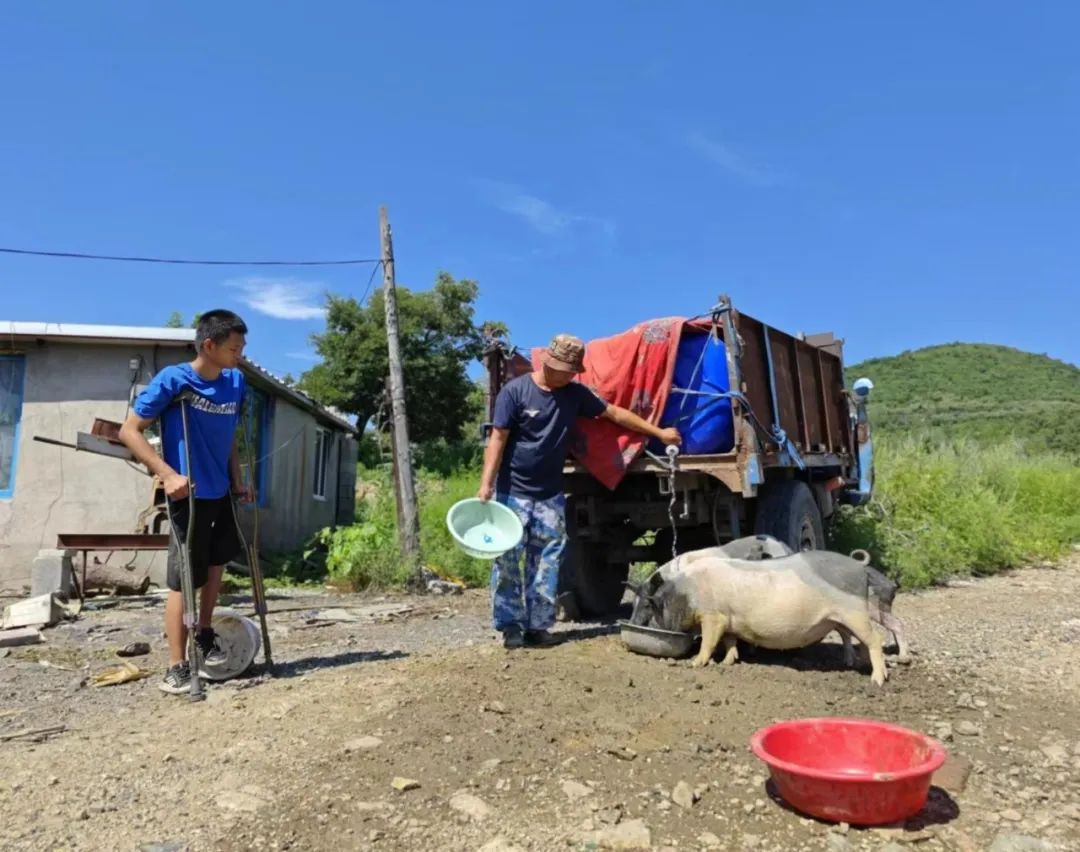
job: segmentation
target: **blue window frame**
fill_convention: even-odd
[[[257,505],[261,508],[269,506],[270,462],[270,447],[272,412],[272,400],[266,393],[249,385],[246,392],[247,396],[241,420],[238,425],[237,436],[241,467],[246,481],[252,476],[248,468],[248,457],[247,446],[251,446],[255,459],[254,479],[258,496]]]
[[[25,370],[25,358],[21,355],[0,355],[0,499],[9,499],[13,497],[14,492],[20,433],[21,413],[24,392]]]

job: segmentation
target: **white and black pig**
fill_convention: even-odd
[[[825,582],[851,595],[862,596],[868,588],[871,619],[895,636],[899,662],[911,660],[904,624],[891,610],[899,586],[881,572],[869,565],[869,554],[864,551],[856,551],[849,557],[826,551],[813,551],[818,555],[807,563]],[[741,560],[756,561],[782,558],[796,553],[784,543],[768,535],[756,535],[736,539],[724,545],[702,549],[684,554],[662,566],[641,584],[630,586],[637,596],[630,622],[636,624],[658,626],[647,598],[657,591],[662,583],[699,559],[710,556],[722,556]],[[854,664],[854,654],[851,644],[851,634],[843,630],[838,630],[843,641],[844,660],[849,666]],[[853,558],[862,553],[863,559]]]
[[[701,648],[692,665],[707,665],[722,641],[726,651],[724,665],[736,662],[738,638],[768,649],[793,650],[817,643],[835,629],[845,638],[845,656],[850,652],[850,637],[858,639],[869,651],[873,682],[880,686],[887,678],[881,638],[872,627],[877,606],[872,600],[871,584],[866,565],[843,555],[822,551],[811,551],[763,560],[732,559],[712,548],[679,557],[678,565],[664,566],[639,593],[638,621],[668,630],[701,633]],[[855,579],[850,562],[861,570],[861,581]]]

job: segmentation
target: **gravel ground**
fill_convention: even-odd
[[[196,705],[156,690],[164,657],[160,602],[126,601],[48,631],[44,645],[12,649],[0,662],[0,735],[64,725],[51,737],[0,741],[0,847],[6,850],[460,849],[471,850],[629,848],[801,850],[1080,850],[1080,558],[1051,569],[1032,570],[899,597],[894,611],[906,620],[916,654],[912,666],[894,666],[884,689],[873,688],[866,671],[843,668],[838,645],[830,642],[792,655],[743,650],[740,665],[693,670],[685,663],[630,655],[610,624],[560,624],[567,641],[552,649],[505,652],[489,628],[485,592],[426,598],[277,595],[271,602],[276,669],[211,687],[206,701]],[[804,819],[776,799],[747,743],[753,731],[775,720],[810,715],[866,715],[904,724],[942,738],[952,758],[923,812],[905,824],[866,831]],[[88,678],[117,662],[114,650],[141,639],[153,652],[134,661],[154,673],[148,679],[98,689]]]

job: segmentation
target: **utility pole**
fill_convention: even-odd
[[[412,570],[414,579],[418,578],[421,567],[420,559],[419,518],[411,460],[398,327],[395,272],[391,230],[385,206],[380,208],[380,227],[385,315],[389,361],[389,380],[392,410],[392,433],[398,503],[399,529],[402,554]]]
[[[392,474],[395,496],[396,518],[399,531],[404,529],[404,521],[402,513],[403,503],[402,499],[398,460],[398,450],[392,416],[390,422],[390,432],[392,467]],[[388,376],[385,383],[386,398],[390,400],[392,396],[390,379]]]

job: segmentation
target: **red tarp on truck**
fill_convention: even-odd
[[[660,421],[670,391],[680,338],[686,319],[675,317],[643,322],[626,332],[586,344],[585,371],[578,379],[607,402],[632,411],[654,425]],[[572,439],[571,453],[600,482],[613,489],[621,482],[629,465],[637,458],[648,441],[649,437],[622,429],[606,419],[592,420],[580,419]],[[531,354],[534,369],[539,369],[545,348],[535,348]]]

